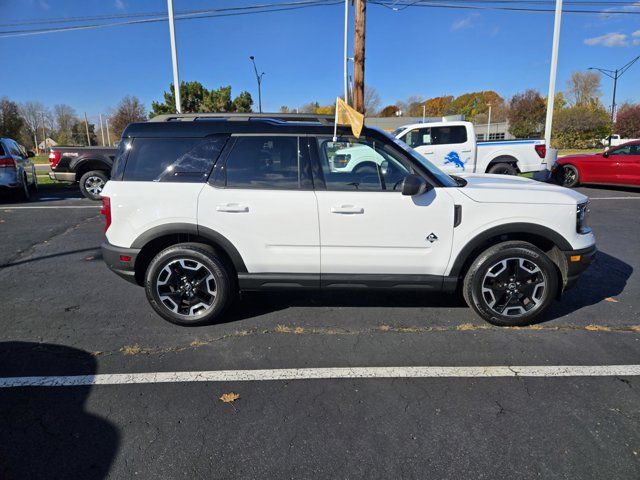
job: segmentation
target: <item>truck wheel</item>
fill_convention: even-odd
[[[560,171],[560,181],[562,186],[569,188],[575,187],[579,185],[579,173],[577,169],[572,165],[563,165]]]
[[[549,307],[556,295],[558,284],[558,277],[554,263],[540,250],[530,243],[518,241],[508,241],[496,245],[484,251],[475,259],[465,277],[463,285],[463,295],[468,305],[487,322],[501,326],[520,326],[529,324]]]
[[[506,163],[499,163],[492,165],[489,169],[487,173],[493,174],[512,175],[517,175],[517,170],[512,164]]]
[[[82,175],[79,182],[80,190],[85,197],[94,200],[100,200],[100,195],[108,179],[107,175],[102,171],[90,171]]]
[[[145,289],[148,301],[157,313],[166,320],[172,323],[186,326],[212,323],[217,320],[233,298],[233,275],[209,245],[194,243],[184,243],[172,246],[160,252],[151,262],[146,272]]]

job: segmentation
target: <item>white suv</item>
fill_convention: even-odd
[[[378,130],[365,128],[358,140],[345,128],[338,128],[338,138],[334,140],[331,119],[317,116],[193,114],[160,116],[149,122],[132,124],[125,130],[109,181],[102,192],[107,227],[102,256],[109,267],[124,278],[145,287],[149,303],[163,318],[178,324],[197,324],[215,321],[240,290],[374,288],[454,292],[459,286],[468,304],[484,319],[497,325],[523,325],[540,315],[561,292],[573,284],[595,255],[595,238],[586,224],[587,197],[569,189],[516,177],[476,174],[448,176],[402,142]],[[336,157],[353,148],[370,150],[372,158],[384,158],[371,169],[340,169]]]

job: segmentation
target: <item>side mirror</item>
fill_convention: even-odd
[[[602,155],[604,158],[608,158],[610,154],[611,153],[607,150],[605,150]]]
[[[408,174],[404,179],[402,185],[402,195],[409,196],[413,196],[420,195],[428,190],[429,186],[424,179],[420,176],[413,174]]]
[[[34,152],[29,150],[28,152],[27,150],[27,155],[29,158],[34,157],[35,157],[35,153]]]

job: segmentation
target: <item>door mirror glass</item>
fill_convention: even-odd
[[[413,174],[408,174],[404,179],[402,185],[402,195],[409,196],[413,196],[420,195],[428,190],[429,186],[424,179],[420,176]]]
[[[602,155],[604,158],[608,158],[610,154],[611,153],[607,150],[605,150]]]

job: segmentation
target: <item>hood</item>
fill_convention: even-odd
[[[468,184],[458,190],[474,201],[484,203],[516,203],[539,204],[555,204],[574,205],[585,201],[589,198],[571,189],[552,184],[544,183],[522,177],[514,176],[487,174],[461,174],[456,175],[466,180]]]

